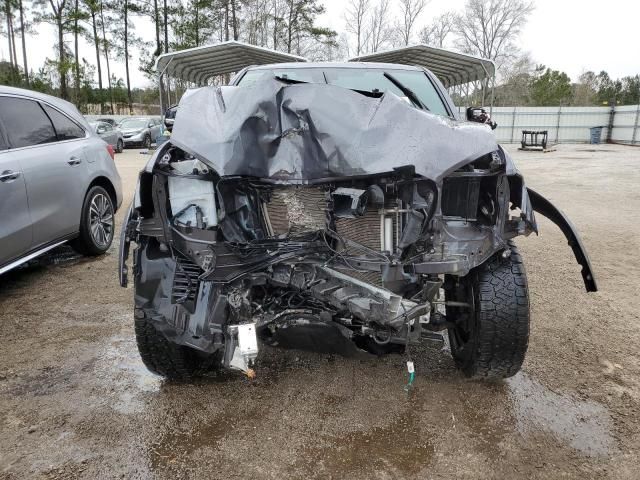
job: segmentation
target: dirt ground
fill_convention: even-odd
[[[358,360],[265,348],[261,353],[255,381],[231,374],[187,384],[168,383],[146,371],[137,354],[132,322],[132,291],[119,288],[117,281],[117,245],[99,259],[70,259],[63,249],[35,265],[0,277],[0,479],[45,478],[361,478],[372,479],[431,478],[584,478],[640,479],[640,257],[640,148],[614,146],[562,145],[553,153],[520,152],[509,146],[529,184],[558,204],[578,227],[589,252],[601,290],[586,295],[575,260],[560,231],[541,218],[541,235],[518,240],[529,272],[532,324],[529,352],[522,372],[507,381],[491,384],[468,381],[456,371],[448,352],[433,344],[411,350],[418,372],[414,390],[408,395],[403,390],[406,380],[403,356]],[[116,158],[125,187],[125,205],[131,200],[137,172],[148,158],[130,150]]]

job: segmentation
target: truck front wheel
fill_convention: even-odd
[[[527,280],[522,259],[515,245],[510,244],[508,251],[500,252],[464,277],[449,277],[445,283],[445,300],[465,303],[469,306],[446,307],[447,321],[455,324],[448,332],[452,354],[457,366],[467,377],[491,379],[511,377],[519,371],[524,360],[528,345],[530,316]]]

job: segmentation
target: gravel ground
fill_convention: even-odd
[[[640,456],[640,324],[639,320],[640,232],[640,149],[616,146],[561,145],[554,153],[513,152],[529,184],[562,207],[579,228],[592,260],[601,292],[585,294],[578,268],[562,234],[545,219],[539,219],[542,235],[519,240],[530,280],[532,324],[529,352],[522,372],[507,381],[491,384],[467,381],[455,370],[449,354],[436,344],[413,350],[418,375],[414,390],[406,395],[403,356],[359,360],[264,348],[254,382],[233,373],[189,384],[170,384],[146,371],[137,354],[133,333],[132,291],[117,286],[117,245],[102,259],[74,259],[63,249],[34,265],[0,277],[0,478],[364,478],[368,479],[433,478],[590,478],[637,479]],[[125,186],[125,203],[130,202],[137,173],[147,158],[130,150],[116,158]]]

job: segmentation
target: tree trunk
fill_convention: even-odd
[[[102,0],[100,2],[100,13],[102,33],[102,37],[103,49],[105,57],[107,73],[108,77],[108,88],[110,99],[111,114],[115,113],[114,107],[114,103],[110,71],[109,53],[108,48],[108,43],[106,37],[105,28],[105,24],[103,10],[103,4]]]
[[[273,36],[273,49],[277,51],[278,37],[278,28],[279,24],[278,15],[278,0],[273,0],[274,17]]]
[[[231,5],[233,33],[233,39],[237,41],[239,37],[238,28],[236,14],[236,5],[235,0],[231,0]]]
[[[78,25],[79,21],[78,17],[79,11],[79,0],[75,0],[74,7],[74,65],[75,87],[75,95],[76,105],[77,107],[79,102],[80,88],[80,78],[79,55],[79,38]]]
[[[11,29],[11,24],[10,17],[11,7],[10,0],[5,0],[5,11],[7,30],[8,49],[9,55],[9,59],[12,66],[14,65],[12,42],[10,33]]]
[[[58,31],[58,71],[60,78],[60,97],[68,101],[67,83],[65,67],[64,37],[64,33],[62,19],[62,11],[59,11],[56,19]]]
[[[97,70],[98,76],[98,80],[100,96],[100,113],[104,115],[104,103],[102,93],[103,93],[102,72],[101,68],[100,51],[99,47],[100,43],[97,30],[96,12],[91,11],[92,24],[93,36],[93,40],[95,47]]]
[[[200,44],[199,39],[199,4],[197,0],[196,0],[195,5],[195,44],[196,48]]]
[[[289,0],[289,19],[287,27],[288,31],[287,32],[287,53],[291,53],[291,49],[293,36],[293,30],[294,8],[294,4],[292,0]]]
[[[129,114],[133,115],[132,99],[130,82],[129,63],[128,38],[128,0],[124,0],[124,43],[125,65],[126,74],[127,92],[128,105],[129,109]]]
[[[23,1],[19,0],[20,24],[21,38],[23,58],[24,76],[27,87],[29,87],[30,83],[28,66],[27,61],[26,46],[25,27],[24,16]]]
[[[11,12],[10,13],[9,19],[10,23],[10,31],[8,32],[11,37],[11,42],[13,50],[13,64],[17,71],[18,68],[18,60],[16,46],[15,36],[15,32],[13,22],[13,16]]]
[[[228,41],[230,37],[229,22],[229,0],[226,0],[224,5],[225,9],[224,17],[225,27],[225,41]]]
[[[155,26],[156,46],[157,52],[159,53],[161,52],[160,29],[160,18],[158,4],[158,0],[154,0],[153,4],[154,6],[154,22]]]
[[[167,0],[164,0],[164,6],[163,4],[164,10],[164,52],[167,53],[169,52],[168,31],[168,11]]]

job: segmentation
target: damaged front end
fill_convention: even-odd
[[[248,370],[252,354],[237,358],[238,326],[254,323],[258,337],[267,344],[354,355],[363,350],[374,353],[401,351],[407,343],[416,343],[431,330],[442,330],[438,315],[432,315],[445,274],[462,276],[507,246],[508,239],[536,228],[531,211],[510,217],[511,198],[505,160],[500,150],[446,176],[441,185],[416,175],[409,167],[386,174],[317,182],[305,185],[285,185],[247,177],[219,177],[204,164],[178,148],[170,147],[157,154],[155,166],[141,174],[136,202],[123,231],[123,258],[131,240],[136,243],[133,270],[137,315],[147,317],[172,342],[211,354],[219,352],[223,366]],[[122,283],[128,283],[124,269]]]
[[[221,158],[211,161],[181,141],[179,116],[174,132],[174,139],[157,152],[141,174],[135,198],[122,231],[120,273],[122,286],[127,286],[129,246],[134,241],[132,276],[135,284],[136,318],[146,319],[172,344],[192,349],[224,366],[249,372],[258,350],[255,338],[270,345],[352,355],[397,352],[425,338],[441,338],[435,333],[453,326],[440,307],[473,308],[472,301],[446,298],[442,292],[496,255],[509,256],[511,238],[537,231],[532,199],[508,156],[499,146],[466,162],[439,157],[441,169],[429,179],[418,165],[407,166],[400,157],[392,161],[388,170],[348,166],[348,172],[333,169],[306,175],[303,167],[295,178],[279,169],[268,175],[255,175],[254,163],[235,164],[232,170],[222,167]],[[306,145],[321,137],[307,111],[303,123],[299,115],[299,130],[291,134],[291,126],[263,129],[253,127],[252,132],[266,132],[282,151],[285,140]],[[319,151],[317,147],[296,148],[300,165]],[[593,279],[585,253],[583,265]],[[244,134],[242,146],[253,144]],[[238,156],[237,146],[226,151]],[[234,165],[231,157],[224,165]]]

